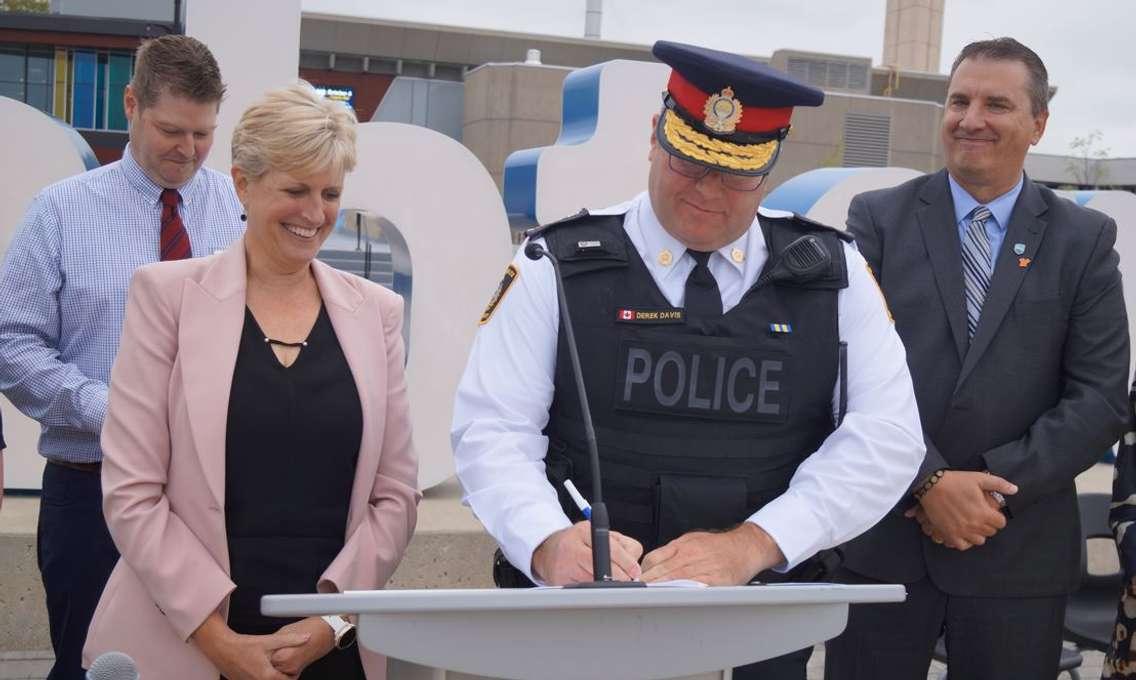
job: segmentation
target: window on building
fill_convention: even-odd
[[[108,91],[106,120],[108,129],[126,131],[128,127],[122,95],[132,76],[133,58],[131,54],[110,53],[108,60]]]
[[[449,64],[436,64],[434,78],[443,80],[456,81],[461,82],[464,78],[464,74],[463,67],[459,65]]]
[[[819,88],[830,90],[845,90],[867,92],[868,74],[868,66],[863,63],[830,59],[795,57],[790,57],[788,61],[788,73],[795,78]]]
[[[329,54],[325,52],[319,52],[307,50],[301,50],[300,55],[299,64],[300,68],[313,69],[329,69]]]
[[[97,54],[92,51],[75,50],[72,54],[72,113],[70,122],[75,128],[84,129],[95,129],[97,65]]]
[[[52,99],[54,72],[54,54],[51,49],[35,48],[29,48],[26,64],[26,84],[25,101],[30,105],[46,113],[53,113]]]
[[[124,90],[132,75],[133,57],[131,53],[47,47],[36,45],[0,45],[0,95],[16,99],[67,122],[79,129],[126,131],[127,123],[122,100]]]
[[[368,61],[368,72],[380,74],[398,74],[398,59],[377,57],[371,56]]]
[[[361,56],[336,53],[335,58],[333,70],[339,71],[357,73],[363,71],[363,57]]]
[[[25,82],[26,60],[24,49],[20,48],[0,47],[0,95],[25,102],[26,94]]]

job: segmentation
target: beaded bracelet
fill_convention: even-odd
[[[939,469],[929,475],[920,486],[913,494],[916,500],[921,500],[924,495],[936,484],[942,479],[945,473],[945,469]]]

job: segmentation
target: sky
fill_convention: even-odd
[[[1051,83],[1059,89],[1051,104],[1047,132],[1035,150],[1042,153],[1069,154],[1071,141],[1099,129],[1102,141],[1095,147],[1111,157],[1136,157],[1136,0],[945,0],[940,72],[947,73],[956,53],[969,42],[1008,34],[1034,49],[1046,63]],[[766,56],[781,48],[870,57],[875,65],[881,63],[886,0],[603,0],[602,39],[648,45],[659,38],[694,43],[729,51]],[[303,11],[339,14],[510,31],[583,37],[586,0],[302,0]]]

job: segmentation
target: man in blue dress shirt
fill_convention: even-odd
[[[108,379],[117,348],[130,278],[137,267],[154,261],[206,255],[230,245],[242,232],[241,209],[227,175],[202,167],[211,146],[224,87],[216,60],[204,44],[188,36],[166,36],[144,43],[137,52],[135,71],[123,97],[131,138],[121,160],[50,185],[35,197],[7,252],[0,277],[0,390],[19,409],[42,425],[38,451],[46,458],[38,530],[38,561],[46,593],[51,637],[56,660],[49,679],[83,679],[80,656],[90,619],[118,555],[105,526],[101,505],[99,437],[107,407]]]

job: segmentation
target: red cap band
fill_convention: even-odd
[[[767,133],[781,130],[790,124],[793,107],[773,108],[760,108],[742,103],[742,116],[736,127],[737,132],[754,133]],[[667,88],[670,94],[686,114],[701,122],[704,118],[705,105],[710,96],[682,77],[677,70],[672,70]]]

